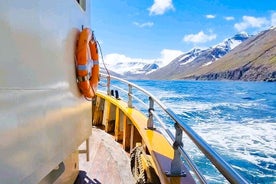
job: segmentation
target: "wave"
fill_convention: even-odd
[[[199,81],[138,81],[138,83],[144,87],[180,116],[180,119],[189,125],[215,149],[228,162],[243,176],[251,183],[275,183],[276,179],[276,92],[275,84],[263,83],[229,82]],[[194,144],[188,139],[186,135],[183,135],[184,148],[189,154],[199,167],[209,182],[214,183],[227,183],[221,178],[213,175],[215,169],[208,162],[198,150]],[[170,128],[173,133],[173,123],[168,120],[168,117],[164,116],[163,120]],[[158,108],[154,109],[159,113]]]
[[[243,172],[247,172],[247,178],[254,178],[258,172],[258,177],[266,173],[266,177],[274,177],[276,168],[276,123],[269,123],[265,120],[257,121],[253,120],[246,123],[229,123],[225,122],[207,123],[201,123],[193,125],[192,128],[225,158],[228,162],[232,163],[232,166]],[[191,154],[200,157],[196,148],[190,143],[185,145],[187,150],[190,150]]]

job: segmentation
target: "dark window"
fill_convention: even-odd
[[[86,0],[76,0],[80,6],[85,12],[86,9]]]

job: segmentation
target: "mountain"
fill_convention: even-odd
[[[188,52],[181,55],[176,58],[170,63],[164,67],[147,74],[146,77],[150,79],[177,79],[182,78],[188,75],[202,67],[205,67],[212,64],[214,62],[225,55],[238,45],[250,37],[245,33],[241,33],[236,35],[231,38],[225,40],[221,43],[207,49],[200,49],[196,48]]]
[[[272,27],[271,29],[261,32],[254,36],[249,36],[245,33],[241,33],[234,36],[232,38],[226,39],[221,43],[207,49],[202,49],[196,48],[177,57],[167,65],[161,68],[160,67],[162,63],[160,60],[148,60],[138,59],[132,60],[124,56],[112,55],[112,62],[109,63],[109,70],[118,73],[115,75],[120,75],[128,79],[184,79],[207,80],[230,80],[263,81],[276,81],[276,56],[275,58],[276,49],[275,45],[276,41],[276,28]]]
[[[276,27],[272,27],[271,29],[261,32],[256,35],[251,37],[236,47],[230,52],[222,58],[217,60],[211,64],[207,66],[199,68],[188,73],[182,73],[176,77],[180,79],[185,79],[190,78],[204,80],[234,80],[257,81],[276,81]]]
[[[138,67],[135,68],[136,64],[133,63],[133,65],[132,69],[125,72],[124,71],[124,76],[128,79],[136,79],[146,75],[149,73],[150,73],[158,69],[159,67],[159,65],[155,63],[150,64],[144,63]],[[129,68],[131,68],[130,66]]]
[[[108,69],[108,67],[106,71],[105,67],[100,67],[100,73],[107,74],[109,73],[110,75],[121,78],[125,78],[124,75],[122,75],[111,70]]]

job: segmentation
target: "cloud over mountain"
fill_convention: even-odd
[[[203,43],[216,39],[216,34],[210,33],[209,35],[204,33],[203,31],[198,32],[200,33],[194,34],[185,35],[183,39],[184,42],[201,43]]]
[[[243,16],[242,19],[243,21],[239,23],[237,23],[233,26],[239,31],[243,31],[249,28],[261,28],[265,26],[265,27],[269,25],[269,21],[266,18],[262,17],[245,16]]]
[[[106,55],[104,58],[104,61],[107,67],[110,70],[117,73],[121,75],[129,75],[127,76],[133,75],[142,74],[146,72],[151,72],[152,70],[156,70],[157,68],[162,67],[168,64],[176,57],[182,54],[183,54],[183,52],[178,50],[164,49],[160,52],[160,57],[158,58],[152,59],[136,58],[128,57],[122,54],[115,53]],[[146,68],[147,70],[144,69]]]
[[[276,26],[276,12],[275,12],[271,14],[271,26]]]

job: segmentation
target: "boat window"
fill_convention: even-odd
[[[76,0],[81,7],[85,12],[86,9],[86,0]]]

